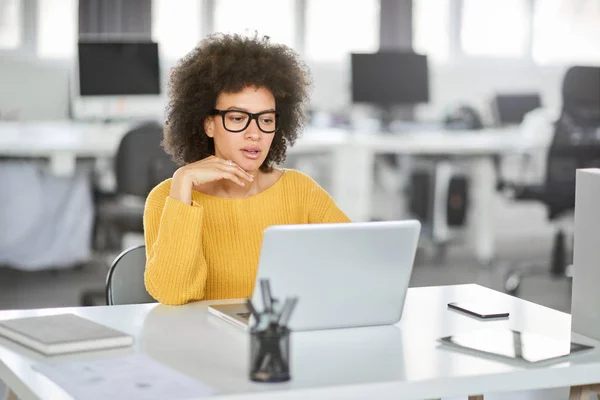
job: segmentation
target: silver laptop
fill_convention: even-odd
[[[268,227],[264,232],[255,287],[252,298],[255,307],[260,311],[262,304],[259,280],[269,278],[273,297],[283,302],[286,297],[297,296],[298,302],[289,324],[290,329],[297,331],[396,324],[401,318],[419,238],[421,226],[417,220],[376,222],[290,225],[279,225]],[[243,328],[248,328],[250,316],[245,304],[226,301],[214,303],[209,306],[209,312]]]

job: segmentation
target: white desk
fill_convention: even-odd
[[[27,157],[51,157],[56,154],[68,154],[80,157],[111,157],[115,154],[121,138],[134,123],[90,123],[67,121],[29,122],[10,122],[2,121],[0,125],[0,156]]]
[[[443,336],[484,326],[508,327],[546,334],[558,338],[570,338],[570,315],[472,284],[452,286],[409,289],[403,319],[395,326],[292,333],[292,381],[281,384],[257,384],[248,379],[249,344],[247,333],[209,314],[206,301],[179,307],[152,304],[148,305],[7,311],[0,312],[0,319],[65,312],[69,311],[135,335],[136,343],[133,349],[65,356],[60,359],[69,360],[124,355],[133,351],[143,353],[175,369],[212,386],[226,399],[331,399],[335,398],[422,399],[582,385],[600,381],[600,348],[550,366],[526,368],[441,348],[436,339]],[[22,400],[41,399],[61,400],[70,398],[63,390],[31,368],[32,363],[43,361],[42,356],[0,338],[0,377]],[[499,303],[512,314],[508,320],[483,322],[446,309],[449,301],[467,301]],[[597,342],[574,335],[574,339],[598,346]]]
[[[137,123],[133,122],[90,123],[66,121],[30,122],[25,123],[0,121],[0,157],[29,158],[44,158],[49,160],[51,167],[57,166],[61,175],[70,174],[77,158],[112,159],[116,153],[121,139]],[[295,154],[317,153],[321,152],[333,153],[347,142],[348,135],[346,131],[338,129],[328,129],[324,130],[314,130],[314,134],[310,135],[308,139],[302,138],[290,149],[290,153]]]
[[[342,174],[334,181],[343,186],[336,189],[335,193],[340,193],[340,205],[350,215],[354,216],[354,220],[367,220],[372,209],[371,199],[373,179],[372,174],[375,156],[379,154],[395,154],[447,158],[467,163],[471,180],[471,197],[474,247],[480,262],[488,265],[494,257],[493,217],[494,213],[493,202],[496,184],[496,174],[493,164],[493,156],[528,152],[534,145],[528,142],[518,129],[486,129],[481,131],[427,131],[402,134],[357,134],[352,136],[348,143],[345,158],[339,163],[345,167],[333,170]]]
[[[76,160],[80,158],[109,159],[113,157],[123,136],[133,124],[129,123],[88,123],[68,121],[34,122],[5,122],[0,122],[0,157],[31,158],[43,158],[48,159],[51,171],[57,175],[67,176],[74,174]]]
[[[492,156],[517,153],[528,149],[529,145],[517,130],[447,131],[416,132],[389,135],[376,133],[368,134],[357,133],[342,129],[307,127],[305,132],[290,150],[290,154],[305,154],[322,153],[332,155],[332,195],[339,205],[353,221],[367,221],[371,218],[372,205],[371,201],[375,156],[379,154],[390,154],[449,157],[468,162],[472,173],[472,195],[475,250],[480,261],[487,264],[494,258],[493,214],[493,198],[495,187],[495,174],[492,164]],[[49,159],[52,169],[64,174],[75,166],[75,160],[80,157],[92,157],[98,159],[110,159],[116,153],[120,140],[133,123],[84,123],[63,121],[32,123],[0,122],[0,155],[25,158],[44,157]]]

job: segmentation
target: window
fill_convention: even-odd
[[[428,55],[431,59],[438,60],[447,60],[449,53],[449,41],[450,33],[449,21],[450,1],[446,0],[413,0],[413,48],[416,52]]]
[[[0,49],[15,49],[20,47],[22,38],[21,35],[21,17],[22,15],[21,0],[0,0]]]
[[[250,1],[230,0],[217,0],[215,11],[214,28],[216,32],[231,33],[240,33],[253,35],[255,31],[260,35],[266,35],[270,37],[272,42],[281,43],[293,47],[295,43],[295,0],[254,0]]]
[[[376,0],[354,0],[350,7],[348,0],[308,0],[306,14],[306,51],[307,57],[315,61],[338,61],[353,52],[377,52],[379,47],[380,13],[380,2]]]
[[[203,4],[203,0],[177,0],[175,5],[173,0],[152,0],[152,39],[158,43],[161,55],[167,59],[176,60],[184,56],[196,46],[201,37],[201,11]]]
[[[550,63],[585,64],[600,64],[600,2],[596,0],[544,0],[535,2],[533,29],[533,43],[532,48],[534,61],[544,64]]]
[[[75,53],[77,38],[77,4],[76,0],[39,0],[37,8],[37,53],[39,57],[52,58],[71,58]]]
[[[461,32],[461,44],[463,52],[468,55],[500,57],[515,57],[526,56],[528,49],[530,16],[528,9],[528,0],[463,0]]]

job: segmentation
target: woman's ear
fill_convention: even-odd
[[[205,118],[204,123],[204,128],[205,132],[208,137],[213,138],[214,136],[214,118],[210,116],[209,116]]]

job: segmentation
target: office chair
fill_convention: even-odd
[[[520,185],[501,181],[501,188],[512,190],[514,201],[539,201],[547,207],[549,221],[555,222],[574,211],[575,199],[575,178],[577,169],[600,167],[600,67],[575,66],[568,69],[563,79],[562,88],[562,108],[559,118],[554,124],[554,132],[547,156],[545,181],[540,185]],[[550,266],[545,268],[538,267],[513,269],[508,272],[505,282],[505,290],[509,293],[516,295],[523,276],[549,274],[553,277],[565,277],[567,272],[567,249],[565,228],[558,227],[555,233]]]
[[[144,274],[146,259],[145,246],[141,245],[127,249],[117,256],[110,268],[107,277],[105,292],[107,305],[140,304],[157,302],[146,290],[144,280]]]
[[[100,200],[97,209],[97,235],[105,234],[104,243],[111,243],[110,238],[118,238],[116,245],[120,249],[122,235],[128,232],[143,233],[143,215],[145,199],[152,188],[162,181],[171,177],[177,168],[175,164],[161,146],[163,134],[163,126],[157,123],[146,123],[135,128],[126,134],[121,141],[115,159],[116,193]]]
[[[152,188],[165,179],[170,178],[177,169],[177,165],[164,150],[161,146],[163,135],[163,128],[160,124],[152,122],[143,124],[133,129],[124,136],[119,145],[115,159],[116,186],[116,193],[99,200],[97,205],[95,234],[96,238],[96,249],[103,250],[118,248],[121,252],[123,235],[127,233],[136,233],[143,234],[143,216],[145,200]],[[104,297],[103,291],[85,291],[80,298],[82,305],[94,305],[94,299]]]

